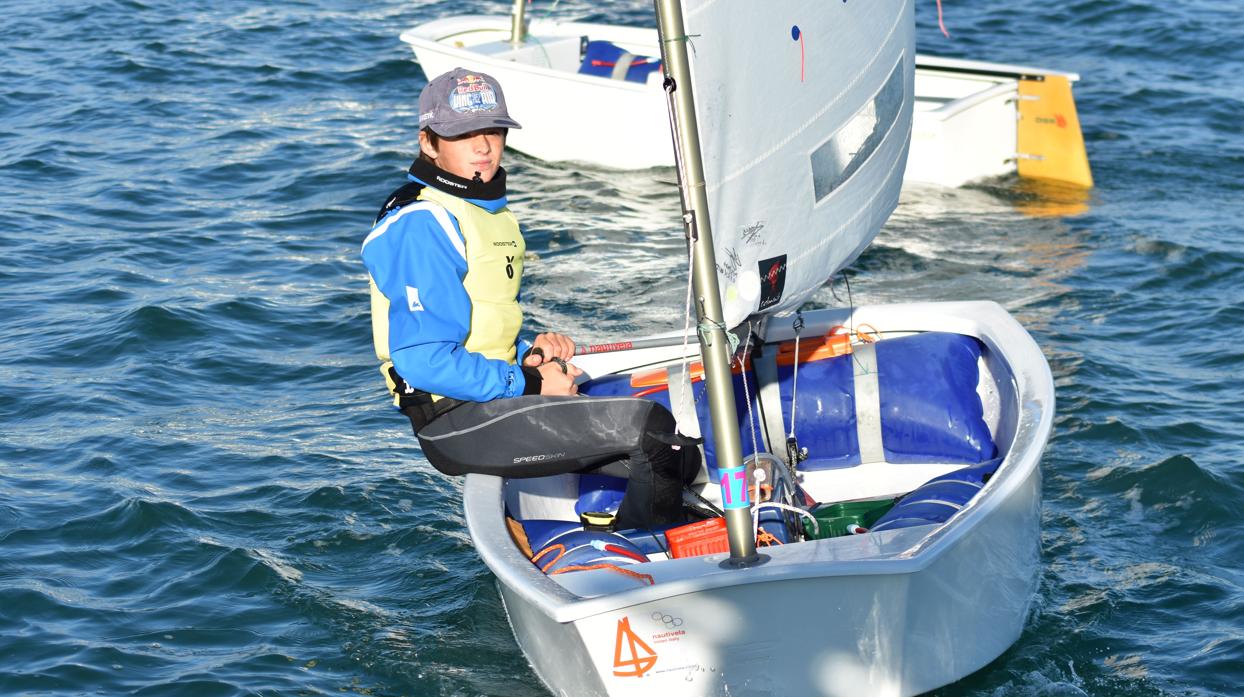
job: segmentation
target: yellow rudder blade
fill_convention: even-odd
[[[1019,176],[1056,180],[1088,188],[1094,186],[1080,125],[1068,77],[1050,75],[1041,80],[1019,80],[1019,115],[1017,145],[1018,156],[1017,167]]]

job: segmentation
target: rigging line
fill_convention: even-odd
[[[666,545],[661,541],[660,537],[654,531],[649,528],[645,528],[646,531],[657,545],[661,552],[666,554],[668,558],[670,552]]]
[[[607,563],[599,563],[597,564],[573,565],[566,566],[553,571],[548,575],[558,575],[563,573],[577,571],[605,569],[616,572],[643,582],[649,585],[655,585],[655,580],[652,575],[633,571],[621,567],[615,564]]]
[[[849,325],[848,330],[852,341],[859,340],[859,335],[856,327],[854,313],[855,309],[848,275],[844,272],[843,276],[847,291],[849,313],[848,318]],[[852,363],[856,364],[856,368],[862,368],[862,364],[856,355],[852,351],[851,356]]]
[[[702,34],[686,34],[676,37],[672,37],[664,40],[664,43],[685,42],[691,49],[692,54],[697,54],[695,44],[691,39],[696,38],[701,38]]]
[[[804,323],[801,310],[796,312],[796,319],[792,325],[795,333],[794,362],[794,369],[792,379],[791,422],[788,438],[795,439],[795,419],[799,361],[800,356],[799,351],[799,345],[801,332],[804,327]],[[790,463],[792,470],[797,463]]]
[[[743,352],[740,360],[740,364],[745,401],[747,405],[749,430],[753,447],[753,458],[758,457],[758,447],[756,439],[756,426],[752,403],[748,386],[747,367],[747,363],[748,355],[751,343],[752,331],[752,320],[748,319],[747,339],[744,343]]]
[[[760,499],[762,484],[767,478],[764,470],[759,467],[758,459],[753,459],[753,470],[752,474],[753,486],[752,500],[758,503]]]
[[[846,288],[849,314],[848,315],[848,328],[849,334],[853,340],[856,336],[853,298],[849,281],[849,275],[844,271],[842,275]]]
[[[713,331],[721,331],[729,346],[728,353],[732,355],[737,352],[741,340],[736,334],[728,330],[725,324],[708,318],[706,318],[697,325],[697,330],[702,337],[707,341],[709,340]]]
[[[776,508],[793,512],[809,519],[812,524],[814,535],[819,535],[819,522],[815,516],[808,511],[795,506],[774,502],[764,502],[757,505],[753,512],[754,518],[758,521],[760,510],[764,508]]]
[[[666,93],[668,118],[673,139],[676,165],[679,170],[679,181],[683,208],[684,234],[688,244],[688,260],[687,289],[685,305],[682,355],[683,375],[687,381],[687,389],[683,391],[679,401],[679,409],[681,413],[687,413],[687,395],[695,389],[691,379],[688,352],[694,278],[695,245],[698,239],[698,233],[693,212],[686,209],[686,205],[691,201],[691,190],[687,183],[686,171],[678,125],[674,115],[674,92],[677,86],[667,69],[663,88]]]
[[[757,535],[757,539],[756,541],[758,545],[766,546],[781,545],[786,544],[767,531],[759,531]]]
[[[880,340],[879,332],[872,324],[862,322],[857,326],[856,335],[859,340],[864,343],[875,343]]]
[[[549,569],[567,553],[566,547],[562,543],[557,543],[548,546],[534,555],[530,560],[539,567],[542,572],[547,573]],[[556,550],[556,556],[550,561],[542,567],[539,566],[540,559],[549,553]]]
[[[718,517],[724,517],[724,512],[722,509],[689,486],[684,486],[684,491],[689,493]]]
[[[687,401],[689,393],[693,392],[694,388],[690,370],[688,353],[692,306],[694,261],[695,255],[695,244],[693,240],[689,239],[687,286],[685,305],[683,342],[682,349],[682,369],[680,379],[685,379],[687,385],[685,390],[681,390],[679,401],[679,413],[686,414],[688,407]]]
[[[553,63],[551,57],[542,41],[537,37],[528,35],[525,40],[532,43],[535,43],[543,55],[545,63],[545,67],[552,69],[553,67]]]
[[[663,83],[663,88],[666,94],[668,120],[672,136],[676,167],[679,175],[678,182],[683,212],[682,217],[685,227],[684,233],[692,247],[698,237],[698,233],[694,225],[694,213],[686,208],[691,199],[691,186],[688,182],[688,178],[681,143],[681,134],[675,114],[675,102],[674,93],[678,85],[670,75],[667,65],[664,71],[666,76]]]
[[[860,323],[860,328],[867,327],[870,329],[864,330],[865,334],[873,334],[878,338],[883,335],[896,334],[911,335],[934,331],[927,328],[895,328],[883,330],[877,329],[870,324],[866,323]],[[964,334],[976,338],[980,338],[970,334]],[[857,336],[863,336],[863,334],[857,334]]]

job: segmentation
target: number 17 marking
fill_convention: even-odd
[[[721,478],[719,483],[722,491],[723,507],[727,509],[750,507],[749,494],[746,482],[746,473],[745,466],[721,470]]]

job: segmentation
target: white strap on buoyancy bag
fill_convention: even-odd
[[[865,343],[855,347],[852,356],[854,379],[856,424],[861,464],[884,462],[885,458],[881,428],[881,419],[876,350],[874,343]]]
[[[682,435],[694,438],[702,437],[699,421],[696,412],[694,395],[686,362],[667,367],[668,385],[671,411],[676,420],[678,431]]]
[[[625,80],[632,63],[636,56],[628,52],[624,52],[618,56],[611,72],[610,78],[614,80]]]
[[[752,363],[757,383],[757,397],[761,412],[762,427],[761,431],[766,451],[780,457],[783,461],[787,460],[785,443],[786,435],[777,370],[778,345],[772,345],[752,355]]]
[[[687,363],[680,363],[667,368],[668,391],[670,400],[670,408],[676,422],[678,434],[692,438],[703,438],[695,406],[695,398]],[[692,485],[698,485],[708,482],[707,468],[702,466]],[[683,446],[700,448],[701,462],[707,462],[702,444],[695,446]]]

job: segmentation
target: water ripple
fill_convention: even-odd
[[[414,153],[415,97],[425,80],[397,34],[435,16],[506,11],[507,3],[473,0],[371,3],[174,3],[167,0],[94,0],[70,6],[14,0],[0,34],[0,282],[6,300],[0,366],[0,693],[544,695],[513,639],[494,583],[472,548],[461,517],[461,481],[445,479],[426,464],[404,418],[387,406],[370,345],[366,281],[356,250],[382,197],[398,185]],[[940,35],[933,3],[916,3],[921,51],[1079,71],[1076,96],[1098,187],[1089,196],[1005,177],[954,190],[911,188],[876,243],[810,305],[992,298],[1014,313],[1043,347],[1054,371],[1060,411],[1044,463],[1043,575],[1034,613],[1018,643],[990,666],[935,695],[1231,695],[1244,678],[1244,576],[1244,447],[1238,366],[1244,358],[1244,150],[1240,138],[1243,50],[1235,0],[1076,0],[1063,4],[947,4],[950,39]],[[511,199],[528,239],[525,323],[593,342],[682,327],[686,258],[672,169],[627,173],[544,163],[510,152]],[[533,15],[650,26],[650,2],[534,2]],[[1076,216],[1056,213],[1061,204],[1088,207]]]

